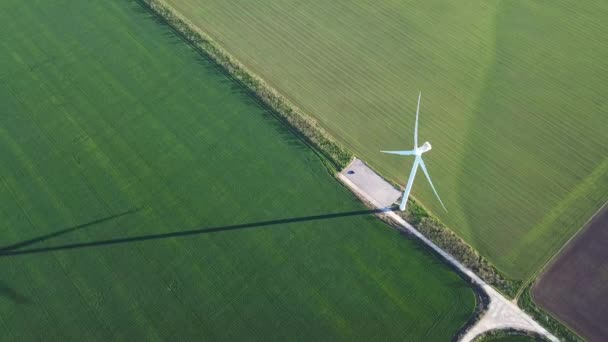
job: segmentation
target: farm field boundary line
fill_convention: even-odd
[[[226,74],[240,83],[262,103],[270,107],[279,120],[285,122],[294,134],[303,139],[320,157],[331,172],[337,173],[349,164],[355,155],[339,143],[310,116],[306,114],[231,55],[210,37],[171,6],[160,0],[135,0],[157,15],[182,37],[196,49],[222,67]],[[515,293],[512,289],[516,286],[512,279],[506,278],[501,274],[493,264],[482,257],[484,263],[488,265],[495,273],[485,275],[481,274],[482,279],[508,296],[513,297]],[[474,249],[463,240],[459,239],[466,246],[458,246],[466,249],[474,251]],[[441,234],[454,234],[449,228],[443,228]],[[458,260],[469,266],[466,260]],[[435,223],[440,224],[438,220],[434,220]]]
[[[328,133],[310,116],[305,114],[289,100],[280,94],[231,55],[211,38],[168,4],[160,0],[136,0],[164,21],[181,37],[199,51],[221,66],[225,73],[242,85],[259,101],[270,108],[275,115],[282,121],[286,123],[293,132],[311,146],[316,153],[320,154],[325,165],[334,172],[338,172],[349,163],[353,156],[345,147],[340,144]]]

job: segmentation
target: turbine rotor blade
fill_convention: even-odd
[[[413,150],[410,150],[406,151],[382,151],[380,152],[390,154],[403,155],[407,156],[410,155],[415,155],[415,151]]]
[[[408,198],[411,191],[416,173],[418,169],[418,166],[421,161],[422,160],[418,157],[417,157],[414,162],[405,190],[404,189],[402,200],[400,206],[400,211],[404,211],[406,207]]]
[[[417,107],[416,116],[415,126],[414,143],[414,147],[415,149],[418,148],[418,121],[419,113],[421,98],[421,91],[419,94]]]
[[[433,190],[435,195],[438,199],[442,206],[446,212],[448,211],[438,194],[432,182],[431,178],[425,165],[421,157],[419,159],[419,164],[423,171]]]

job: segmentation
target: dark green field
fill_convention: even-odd
[[[328,173],[317,156],[240,88],[135,2],[123,0],[93,1],[3,1],[0,6],[0,230],[0,328],[3,340],[100,341],[154,340],[381,339],[447,341],[470,316],[475,302],[472,290],[434,256],[376,219]]]

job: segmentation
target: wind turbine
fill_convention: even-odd
[[[447,211],[447,209],[438,194],[432,182],[428,171],[422,158],[422,154],[431,150],[431,144],[427,141],[422,146],[418,147],[418,120],[421,97],[421,91],[418,98],[414,136],[414,149],[405,151],[380,151],[384,153],[408,156],[413,155],[415,158],[405,190],[403,194],[402,200],[399,209],[404,212],[407,204],[407,200],[411,191],[415,176],[419,167],[422,169],[435,194],[442,206]]]

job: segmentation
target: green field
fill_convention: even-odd
[[[563,0],[505,1],[500,0],[457,2],[444,0],[376,1],[369,0],[236,2],[219,0],[166,0],[244,64],[321,123],[334,136],[387,177],[404,184],[412,161],[380,154],[378,150],[411,149],[416,97],[422,90],[421,139],[430,141],[434,149],[424,157],[449,213],[444,213],[422,176],[416,182],[413,195],[457,233],[514,279],[524,279],[534,274],[608,197],[608,33],[608,2],[600,0],[577,2]]]
[[[315,153],[239,87],[135,2],[123,0],[91,1],[38,1],[35,5],[17,0],[4,0],[0,6],[0,180],[0,326],[3,340],[91,341],[218,340],[448,340],[471,316],[476,298],[466,283],[424,248],[381,223],[329,174]]]

